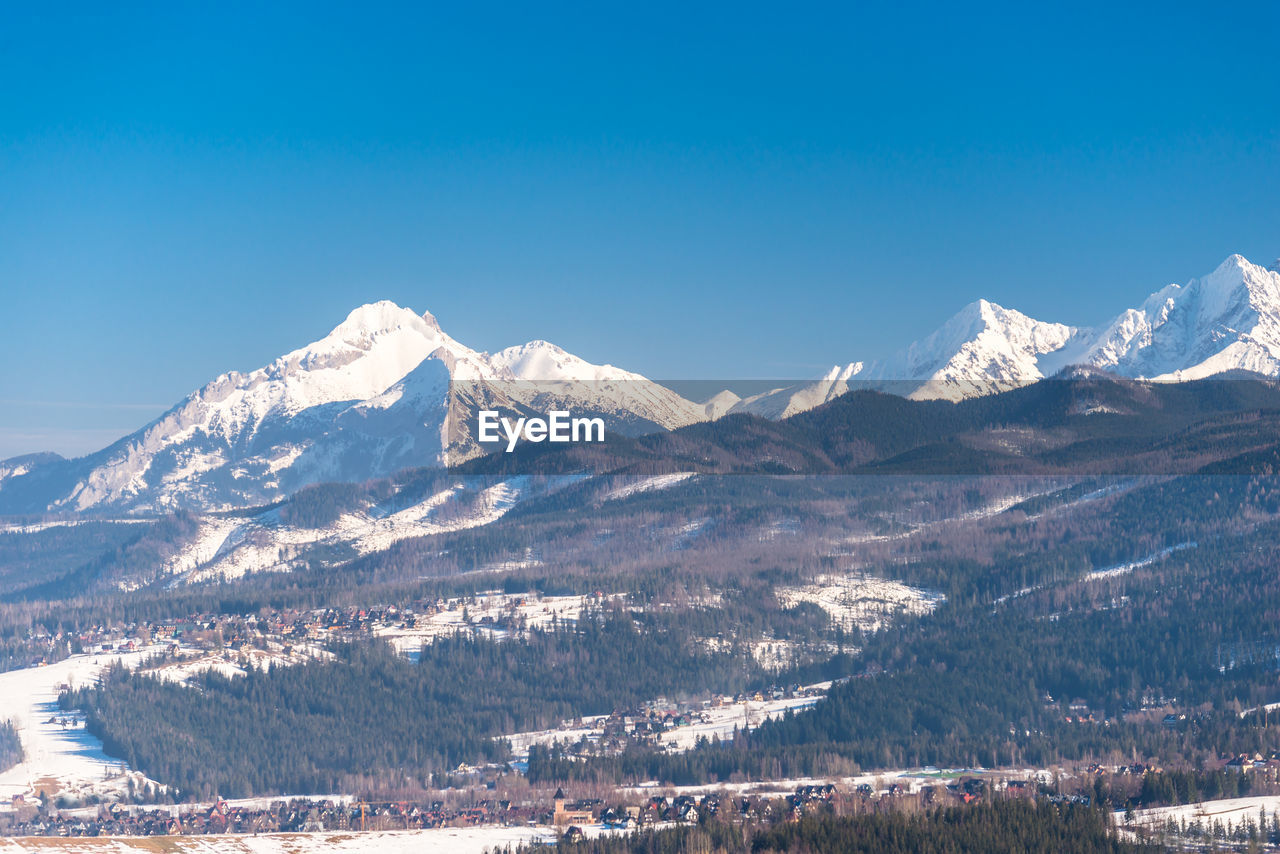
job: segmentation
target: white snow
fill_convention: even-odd
[[[466,431],[451,430],[453,384],[464,382],[476,400],[606,415],[672,428],[707,419],[705,408],[640,375],[607,365],[594,365],[547,342],[535,341],[491,355],[470,349],[447,335],[433,318],[385,301],[359,307],[326,336],[249,373],[228,372],[196,391],[158,420],[96,455],[91,471],[52,506],[81,510],[110,504],[130,510],[173,508],[227,509],[271,501],[306,483],[364,479],[391,474],[408,467],[440,464],[476,452]]]
[[[911,587],[896,581],[858,574],[820,576],[812,584],[801,587],[781,587],[776,594],[783,606],[791,607],[804,601],[816,604],[829,614],[833,622],[847,629],[857,628],[865,632],[878,631],[896,616],[904,614],[928,614],[946,598],[942,594]]]
[[[109,757],[103,752],[101,742],[84,730],[82,719],[58,711],[57,700],[62,685],[82,686],[92,683],[107,666],[117,662],[133,667],[161,650],[161,646],[152,646],[132,653],[76,655],[54,664],[0,673],[0,719],[14,720],[25,754],[24,762],[0,773],[0,800],[7,800],[18,793],[28,797],[43,789],[49,796],[118,793],[127,787],[129,781],[145,782],[141,775],[131,774],[123,761]],[[61,719],[72,722],[71,726],[62,726]]]
[[[604,501],[623,499],[639,493],[667,489],[695,475],[691,472],[673,473],[639,478],[626,483],[611,490],[602,497]]]
[[[1084,579],[1089,581],[1117,577],[1162,560],[1177,552],[1188,549],[1195,548],[1197,544],[1195,541],[1188,541],[1168,547],[1136,560],[1089,572]]]
[[[734,703],[730,697],[721,705],[708,707],[695,712],[697,719],[692,723],[667,730],[660,735],[659,745],[672,752],[693,750],[700,738],[730,740],[735,730],[754,729],[767,720],[782,717],[788,710],[799,711],[814,706],[830,686],[829,681],[805,688],[805,692],[813,695],[778,699],[748,700]],[[513,754],[518,758],[527,757],[530,746],[555,744],[574,745],[585,739],[594,742],[601,738],[603,724],[608,715],[582,717],[581,722],[565,723],[559,728],[504,736],[511,744]]]
[[[167,682],[186,683],[198,674],[212,671],[228,677],[244,676],[248,668],[269,669],[280,666],[288,666],[314,659],[332,659],[332,653],[319,646],[308,644],[294,644],[287,655],[280,646],[270,650],[254,648],[233,652],[211,652],[183,647],[176,658],[141,670],[145,674]]]
[[[164,570],[178,581],[191,583],[220,578],[236,578],[252,572],[289,571],[313,548],[346,545],[361,555],[379,551],[407,538],[433,535],[489,524],[504,516],[530,489],[530,478],[521,476],[485,486],[461,480],[409,507],[381,517],[361,512],[345,514],[331,525],[320,528],[301,528],[282,523],[278,512],[271,511],[256,517],[204,517],[194,540],[167,561]],[[558,478],[539,479],[535,490],[551,490],[561,485]]]
[[[741,397],[735,393],[726,389],[714,395],[702,404],[706,419],[714,420],[729,412],[741,401]]]
[[[681,752],[693,749],[700,738],[710,739],[716,737],[725,740],[731,738],[735,727],[739,729],[754,729],[766,720],[782,717],[788,710],[797,711],[810,708],[822,698],[814,696],[772,700],[752,701],[706,709],[703,713],[708,720],[701,720],[686,726],[677,727],[662,734],[660,743],[670,750]]]
[[[384,626],[375,632],[403,654],[415,653],[422,645],[442,636],[449,636],[461,631],[484,631],[501,638],[506,634],[494,624],[509,619],[528,628],[545,628],[554,622],[575,622],[584,608],[602,602],[599,597],[580,595],[552,596],[542,597],[535,593],[511,594],[489,591],[464,599],[449,600],[442,609],[428,616],[418,616],[414,626]],[[617,596],[606,596],[605,601]]]
[[[1033,382],[1053,371],[1041,362],[1047,355],[1060,353],[1080,337],[1081,331],[1061,324],[1041,322],[986,300],[978,300],[964,308],[930,336],[909,346],[892,357],[865,364],[853,363],[846,370],[853,381],[894,383],[911,379],[920,383],[909,395],[918,398],[958,399],[1003,391]]]
[[[60,527],[75,527],[87,524],[152,524],[152,519],[130,517],[122,518],[87,518],[65,517],[36,523],[0,525],[0,534],[9,533],[29,534]]]
[[[1126,376],[1161,381],[1184,381],[1240,369],[1272,376],[1280,375],[1280,274],[1233,254],[1209,275],[1182,285],[1172,284],[1151,295],[1140,307],[1123,311],[1110,322],[1095,328],[1078,328],[1043,322],[982,299],[969,305],[933,333],[890,357],[867,363],[854,363],[845,368],[849,380],[909,393],[910,397],[956,399],[993,393],[1027,384],[1077,364]]]
[[[1260,810],[1265,810],[1269,823],[1280,809],[1280,795],[1261,796],[1215,800],[1175,806],[1158,807],[1135,810],[1132,828],[1147,828],[1156,833],[1171,819],[1180,827],[1183,822],[1190,826],[1199,822],[1210,831],[1216,820],[1225,825],[1229,822],[1234,826],[1249,820],[1257,821]],[[1115,813],[1116,825],[1126,827],[1123,810]]]
[[[534,341],[490,355],[470,349],[444,333],[435,319],[384,301],[360,307],[328,335],[250,373],[226,372],[149,425],[90,458],[93,468],[49,507],[79,510],[111,505],[132,512],[175,508],[229,509],[272,501],[307,483],[367,479],[478,452],[467,433],[450,431],[450,383],[472,382],[476,400],[513,402],[537,408],[570,408],[673,428],[739,411],[778,419],[817,406],[861,383],[922,398],[958,399],[1017,387],[1075,365],[1160,381],[1188,380],[1240,369],[1280,377],[1280,274],[1233,254],[1208,276],[1166,287],[1097,328],[1080,328],[1040,321],[982,299],[968,305],[935,332],[888,358],[836,367],[817,380],[788,385],[741,400],[725,392],[700,405],[638,375],[609,365],[594,365],[547,342]]]

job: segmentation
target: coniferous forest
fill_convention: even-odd
[[[424,646],[417,662],[408,661],[380,643],[337,646],[332,659],[229,677],[208,671],[193,685],[176,685],[117,667],[98,686],[63,695],[63,705],[86,709],[90,731],[102,738],[107,751],[190,795],[236,797],[277,792],[324,793],[380,783],[422,782],[460,764],[503,760],[508,756],[502,734],[553,727],[563,719],[585,714],[602,714],[671,692],[738,691],[766,677],[747,657],[707,653],[674,632],[641,631],[626,613],[614,612],[583,617],[571,628],[530,631],[521,643],[458,635]]]
[[[946,808],[911,814],[901,812],[871,813],[840,817],[824,813],[758,830],[738,824],[708,821],[696,826],[642,832],[634,835],[560,844],[569,854],[691,854],[702,851],[814,854],[1105,854],[1134,854],[1165,849],[1157,846],[1121,841],[1103,811],[1076,805],[1033,804],[1022,800],[998,800],[965,808]]]

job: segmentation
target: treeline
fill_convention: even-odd
[[[25,756],[15,723],[10,720],[0,721],[0,771],[3,771],[21,762]]]
[[[425,785],[431,776],[467,763],[504,761],[509,748],[494,736],[550,727],[577,715],[606,713],[665,694],[740,691],[767,678],[744,649],[711,652],[695,639],[676,631],[641,630],[626,610],[586,616],[575,625],[529,631],[523,641],[503,642],[467,634],[444,638],[424,647],[417,662],[408,661],[380,643],[337,647],[334,659],[228,677],[210,671],[199,676],[193,686],[178,685],[119,669],[108,672],[99,685],[62,696],[62,705],[86,711],[89,730],[103,740],[105,750],[155,779],[199,797],[368,790],[385,785]]]
[[[1143,776],[1141,789],[1129,802],[1140,807],[1189,804],[1206,800],[1243,797],[1249,795],[1253,787],[1252,780],[1245,772],[1189,770],[1174,770],[1149,773]]]
[[[1048,854],[1133,854],[1163,850],[1153,845],[1121,841],[1106,812],[1078,805],[1065,805],[1019,800],[1000,800],[963,807],[940,808],[922,813],[896,811],[843,816],[820,814],[758,830],[749,826],[710,820],[697,825],[560,843],[559,849],[569,854],[695,854],[699,852],[794,852],[800,854]],[[522,846],[522,854],[533,850]]]

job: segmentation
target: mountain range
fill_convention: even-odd
[[[494,408],[521,416],[561,408],[605,419],[611,432],[628,436],[671,430],[737,413],[778,420],[815,408],[855,389],[876,389],[915,399],[963,400],[1014,389],[1078,366],[1138,379],[1181,381],[1239,372],[1280,376],[1280,273],[1233,254],[1208,276],[1162,289],[1106,324],[1091,329],[1044,322],[984,300],[968,305],[935,332],[887,358],[836,366],[818,380],[790,384],[744,398],[726,390],[701,403],[688,400],[661,384],[615,366],[593,364],[541,339],[491,354],[471,349],[447,335],[434,318],[384,301],[359,307],[326,336],[250,373],[226,372],[151,423],[96,453],[73,460],[38,454],[0,463],[0,512],[228,510],[271,503],[311,483],[369,480],[409,468],[459,464],[486,452],[469,428],[476,408]]]
[[[1280,370],[1280,262],[1265,269],[1238,255],[1231,255],[1210,274],[1182,285],[1172,284],[1151,295],[1137,308],[1125,310],[1108,323],[1091,329],[1041,321],[982,299],[967,306],[932,334],[884,360],[852,363],[837,372],[838,378],[867,387],[883,387],[917,398],[963,399],[1027,385],[1071,366],[1085,366],[1127,377],[1160,381],[1185,381],[1241,370],[1275,377]]]

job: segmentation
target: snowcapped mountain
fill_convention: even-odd
[[[1280,374],[1280,273],[1251,263],[1239,255],[1231,255],[1213,273],[1182,286],[1173,284],[1150,296],[1140,308],[1125,311],[1095,337],[1082,363],[1128,376],[1167,380],[1189,380],[1237,370],[1273,375]]]
[[[886,359],[848,365],[846,378],[918,397],[957,399],[999,392],[1033,382],[1058,370],[1086,332],[1060,324],[1041,322],[983,299],[964,307],[934,333]],[[903,388],[894,386],[906,382],[911,383]]]
[[[646,429],[650,426],[670,429],[704,420],[708,417],[703,407],[640,375],[608,365],[594,365],[546,341],[536,340],[527,344],[498,351],[489,360],[494,372],[487,380],[507,376],[517,381],[534,385],[522,399],[525,404],[543,412],[561,406],[611,413],[621,422],[630,420],[633,428]]]
[[[1211,274],[1183,285],[1171,284],[1149,297],[1139,308],[1126,310],[1109,323],[1093,329],[1044,322],[984,300],[971,303],[932,334],[886,359],[848,365],[843,371],[851,384],[884,389],[916,398],[958,399],[994,393],[1030,383],[1073,366],[1090,367],[1133,378],[1174,381],[1196,379],[1238,370],[1280,376],[1280,272],[1250,263],[1240,255],[1231,255]]]
[[[229,509],[273,501],[309,483],[369,479],[401,470],[461,460],[480,451],[470,434],[468,414],[480,406],[524,414],[565,407],[577,414],[604,417],[611,429],[627,432],[674,428],[707,418],[702,407],[639,375],[607,365],[594,365],[542,340],[489,355],[469,348],[446,335],[435,319],[385,301],[359,307],[327,336],[250,373],[229,372],[215,379],[155,421],[101,451],[79,460],[8,466],[0,486],[0,499],[13,510],[84,510],[109,507],[122,510]]]
[[[481,407],[523,416],[558,409],[604,418],[610,430],[631,434],[679,427],[739,412],[780,419],[825,403],[855,386],[878,388],[915,398],[958,399],[1008,390],[1077,366],[1138,378],[1178,381],[1238,371],[1280,376],[1280,273],[1233,254],[1208,276],[1163,289],[1096,329],[1040,321],[982,299],[967,306],[934,333],[888,358],[836,367],[821,378],[741,398],[726,390],[699,404],[641,376],[609,365],[595,365],[541,339],[491,354],[473,350],[447,335],[429,313],[421,315],[386,301],[359,307],[325,337],[249,373],[230,372],[211,381],[152,423],[95,454],[74,460],[39,454],[0,463],[0,512],[198,510],[242,508],[278,500],[309,484],[330,481],[362,481],[410,468],[458,462],[483,451],[472,434],[472,414]]]

